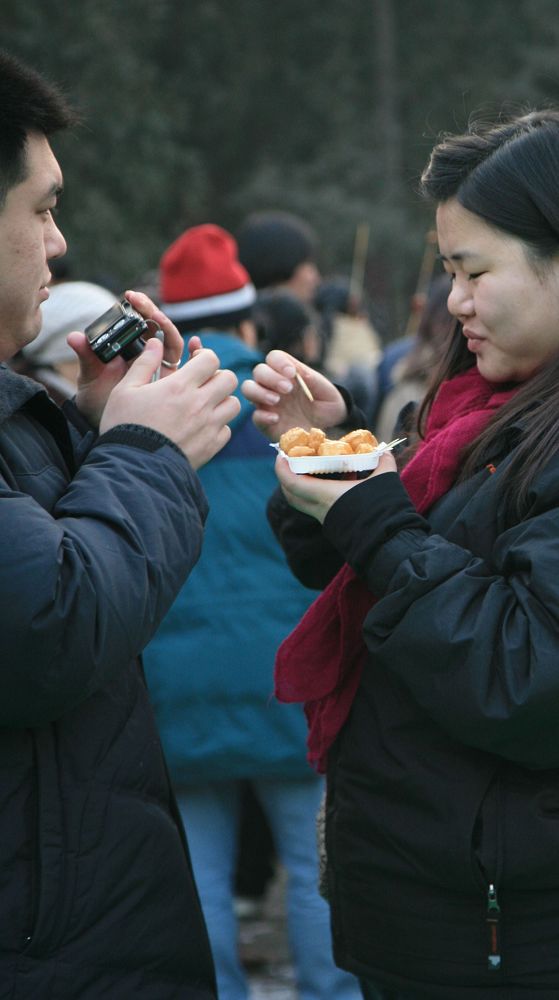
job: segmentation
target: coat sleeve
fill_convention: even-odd
[[[35,726],[56,719],[89,696],[141,651],[153,634],[200,553],[207,506],[198,478],[183,455],[165,438],[144,428],[120,427],[100,437],[50,512],[25,493],[16,491],[0,480],[0,509],[2,513],[3,553],[0,562],[0,593],[2,597],[2,664],[0,670],[0,726]]]
[[[305,586],[312,589],[323,589],[330,581],[343,564],[343,559],[334,546],[324,537],[321,525],[315,519],[296,510],[289,505],[278,488],[269,500],[267,510],[269,523],[285,554],[290,569],[294,576]]]
[[[531,517],[502,533],[485,559],[431,531],[428,522],[416,512],[395,473],[372,478],[337,501],[325,520],[325,531],[379,599],[365,620],[364,637],[371,654],[369,670],[385,669],[398,675],[416,702],[445,730],[462,743],[490,752],[532,768],[559,767],[559,510],[557,504],[557,484],[535,497]]]

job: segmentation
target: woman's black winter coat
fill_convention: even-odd
[[[207,507],[197,479],[185,458],[167,439],[145,428],[121,426],[96,439],[79,436],[39,386],[0,365],[0,593],[2,601],[2,650],[0,681],[0,999],[11,1000],[207,1000],[216,996],[212,963],[185,842],[176,812],[138,658],[198,557]]]
[[[269,517],[296,575],[311,587],[324,586],[345,559],[379,599],[365,620],[364,635],[369,655],[351,714],[329,755],[327,817],[328,874],[335,957],[339,965],[370,981],[429,1000],[556,1000],[559,995],[559,456],[554,456],[532,485],[530,516],[513,525],[506,522],[499,486],[518,432],[512,427],[503,443],[503,451],[468,481],[454,488],[424,518],[415,511],[396,473],[382,474],[351,489],[332,506],[323,525],[288,508],[278,492],[270,502]]]

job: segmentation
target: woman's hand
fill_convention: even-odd
[[[76,400],[77,407],[93,427],[98,427],[107,401],[112,390],[129,370],[129,363],[120,354],[106,364],[99,360],[93,351],[84,332],[73,332],[68,335],[67,341],[77,355],[80,362],[80,373],[78,377]],[[160,377],[163,378],[173,374],[181,359],[184,345],[183,338],[175,326],[146,294],[127,290],[125,295],[135,310],[146,319],[154,320],[161,329],[164,337],[164,347],[163,358],[171,367],[161,366]],[[155,331],[148,329],[143,339],[155,336]]]
[[[283,351],[273,349],[266,357],[265,361],[254,368],[252,380],[246,380],[241,387],[242,394],[256,407],[253,416],[254,424],[272,441],[277,441],[283,432],[294,426],[329,428],[343,422],[348,413],[342,395],[327,378]],[[295,378],[297,373],[302,377],[314,399],[309,400]]]
[[[291,506],[323,523],[328,512],[334,503],[349,490],[358,486],[368,480],[338,480],[328,479],[316,476],[296,474],[291,471],[287,460],[279,455],[276,461],[275,470],[285,497]],[[378,466],[367,479],[390,472],[397,472],[396,461],[391,453],[384,453],[380,458]]]

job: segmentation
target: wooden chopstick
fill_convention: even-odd
[[[314,402],[314,398],[309,388],[304,380],[300,374],[296,370],[295,377],[300,387],[306,396],[310,400],[308,401]]]

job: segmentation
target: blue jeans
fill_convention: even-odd
[[[278,856],[287,874],[287,922],[290,952],[295,972],[300,1000],[363,1000],[357,979],[336,967],[332,959],[329,908],[317,891],[318,871],[315,821],[323,791],[322,779],[311,777],[305,780],[260,779],[252,782],[269,822]],[[249,993],[246,977],[239,959],[237,920],[234,911],[234,884],[241,785],[233,780],[177,790],[177,799],[187,834],[195,877],[205,917],[215,962],[220,1000],[247,1000]]]

